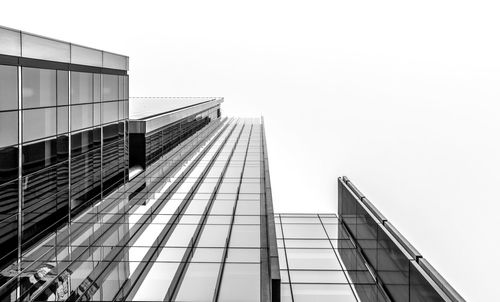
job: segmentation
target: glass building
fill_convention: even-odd
[[[21,259],[31,246],[61,226],[71,221],[74,216],[125,183],[128,177],[127,132],[128,106],[128,58],[123,56],[1,27],[0,32],[0,268],[15,259]]]
[[[274,214],[263,119],[242,119],[221,117],[222,98],[132,98],[128,98],[128,58],[5,28],[0,28],[0,222],[0,301],[364,301],[465,301],[404,238],[346,176],[338,179],[339,205],[338,213]]]

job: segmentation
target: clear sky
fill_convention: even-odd
[[[275,207],[277,211],[336,212],[336,177],[346,174],[459,292],[469,301],[498,301],[496,290],[500,268],[499,204],[500,132],[500,7],[497,1],[270,1],[93,1],[8,1],[2,4],[2,25],[20,29],[130,56],[130,96],[225,96],[224,113],[230,116],[265,116]]]

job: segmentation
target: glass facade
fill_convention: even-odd
[[[0,40],[19,35],[19,40],[9,39],[10,43],[22,43],[22,54],[9,53],[0,46],[0,269],[7,269],[11,261],[22,259],[34,245],[71,220],[73,216],[124,183],[128,176],[128,158],[125,151],[127,144],[128,115],[118,115],[119,107],[128,108],[128,81],[127,70],[103,68],[103,64],[90,66],[73,64],[72,60],[60,60],[70,55],[70,44],[6,29],[0,27]],[[101,110],[108,107],[113,107],[112,111],[117,113],[102,119]],[[117,97],[111,99],[104,96]]]
[[[428,262],[394,227],[351,182],[347,177],[338,178],[339,210],[339,221],[338,235],[341,243],[340,256],[346,267],[357,291],[362,301],[450,301],[465,301],[432,267]],[[364,283],[369,279],[374,280],[371,285]],[[350,247],[355,246],[351,249],[344,249],[344,243]]]
[[[337,214],[274,214],[267,150],[263,119],[220,118],[221,98],[154,98],[135,103],[134,120],[129,120],[128,61],[126,57],[0,27],[0,301],[353,301],[458,301],[464,301],[453,289],[346,177],[338,179],[339,209]],[[129,170],[142,166],[129,180]]]
[[[162,156],[142,174],[124,185],[87,210],[74,217],[71,224],[58,230],[22,258],[20,273],[14,274],[4,284],[4,299],[15,296],[27,300],[73,300],[194,301],[216,300],[223,301],[260,301],[270,296],[269,287],[262,284],[271,281],[268,260],[267,231],[267,208],[263,188],[265,187],[262,126],[259,120],[215,119]],[[44,270],[43,278],[34,280],[33,275]]]

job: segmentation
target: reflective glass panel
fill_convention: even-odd
[[[72,131],[82,129],[93,126],[93,108],[92,104],[87,104],[89,105],[76,105],[71,107],[71,127]]]
[[[18,143],[18,111],[11,111],[9,112],[0,112],[0,148],[5,146],[14,145]]]
[[[75,72],[71,72],[71,100],[72,104],[84,103],[88,103],[93,101],[93,74],[91,73]]]
[[[22,88],[23,108],[33,108],[49,106],[56,106],[56,93],[57,89],[56,72],[55,70],[22,67]]]
[[[41,109],[23,110],[23,141],[29,141],[51,136],[56,134],[56,108],[44,108],[46,109]]]
[[[18,92],[17,81],[18,83],[17,66],[8,66],[0,65],[0,110],[13,110],[18,108]]]

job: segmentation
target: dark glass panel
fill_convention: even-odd
[[[90,129],[92,130],[88,130],[72,134],[71,137],[71,142],[72,156],[76,156],[80,154],[84,153],[94,148],[93,147],[94,140],[93,138],[94,130]]]
[[[69,140],[67,135],[57,136],[57,161],[60,162],[64,161],[68,159],[69,147]]]
[[[146,165],[150,165],[164,154],[168,152],[195,133],[201,129],[211,121],[208,117],[197,119],[193,116],[184,119],[172,125],[169,125],[150,134],[145,138],[146,152]]]
[[[69,75],[68,71],[61,70],[57,70],[57,105],[68,105],[69,85]]]
[[[18,177],[18,148],[18,146],[10,147],[0,148],[0,184],[1,184],[14,179]]]
[[[103,80],[103,87],[102,89],[103,101],[114,101],[118,100],[119,96],[119,77],[120,76],[116,75],[102,74]]]
[[[379,228],[378,237],[377,259],[377,263],[371,265],[374,265],[378,273],[380,279],[384,284],[391,297],[397,301],[409,301],[409,268],[410,260],[405,256],[394,242],[392,238],[387,235],[383,230]]]
[[[18,144],[18,111],[12,111],[8,112],[0,112],[0,148],[6,146]]]
[[[18,179],[0,185],[0,221],[6,219],[14,214],[18,212]]]
[[[434,287],[430,283],[430,281],[423,277],[423,272],[418,269],[414,263],[411,263],[410,268],[410,302],[440,302],[444,301]]]
[[[109,142],[117,140],[119,136],[119,128],[118,124],[110,124],[112,125],[107,125],[103,127],[103,141],[105,142]]]
[[[18,215],[14,214],[7,218],[0,220],[0,269],[4,269],[13,262],[14,262],[17,257],[18,251]],[[3,284],[4,278],[0,276],[0,284]],[[16,183],[16,189],[17,187],[17,181]],[[3,187],[0,189],[4,189]]]
[[[30,246],[53,231],[58,226],[66,221],[67,213],[67,209],[64,200],[67,196],[68,182],[68,167],[67,163],[62,163],[29,175],[22,178],[23,192],[23,202],[22,209],[23,219],[22,238],[23,250]]]
[[[71,72],[71,104],[88,103],[93,102],[93,74],[91,73],[75,72]]]
[[[56,106],[56,93],[57,89],[56,72],[55,70],[22,67],[22,90],[23,108],[33,108],[49,106]]]
[[[96,151],[86,152],[78,156],[72,156],[71,165],[71,211],[72,215],[75,215],[99,199],[100,199],[100,181],[96,181],[95,176],[94,167],[98,166],[100,168],[100,163],[95,164],[94,159],[98,156],[94,156],[94,153],[100,154],[100,150],[94,150]]]
[[[87,105],[75,105],[71,107],[71,131],[79,130],[93,126],[93,107],[92,103]]]
[[[13,110],[18,109],[18,81],[17,66],[10,66],[0,65],[0,110]]]
[[[55,135],[57,131],[56,126],[57,122],[56,113],[56,108],[55,107],[51,108],[38,109],[26,110],[23,111],[23,142],[35,140],[46,137]]]
[[[49,140],[41,141],[34,143],[24,145],[22,150],[23,156],[23,175],[28,175],[28,174],[50,166],[57,162],[57,139],[51,139]]]

